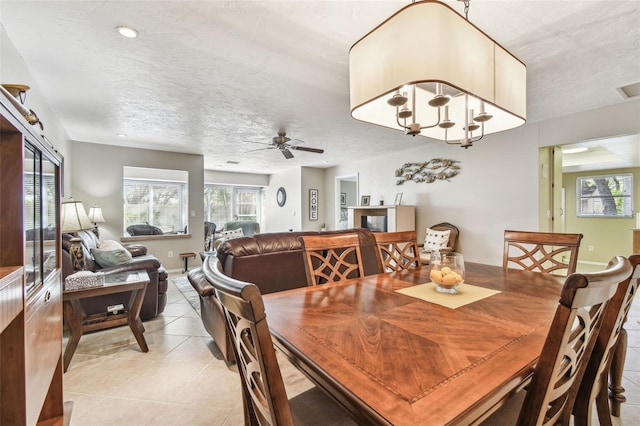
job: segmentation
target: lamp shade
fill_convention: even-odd
[[[92,229],[94,227],[87,215],[84,207],[81,201],[75,201],[71,199],[68,201],[62,202],[61,215],[61,228],[62,232],[74,232],[82,230]]]
[[[349,52],[351,115],[355,119],[403,131],[445,141],[472,137],[507,130],[524,124],[526,120],[526,65],[447,5],[436,1],[428,0],[411,4],[401,9],[354,44]]]
[[[94,205],[93,207],[90,207],[88,214],[89,221],[95,224],[98,223],[102,223],[106,222],[103,216],[101,208]]]

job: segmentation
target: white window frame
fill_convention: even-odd
[[[634,208],[633,205],[633,173],[621,173],[619,174],[597,175],[584,176],[576,178],[576,211],[578,217],[603,218],[629,218],[633,217]],[[593,195],[588,195],[588,188],[593,188],[594,186],[587,183],[597,179],[617,179],[621,185],[620,193],[612,193],[611,197],[613,198],[616,205],[616,214],[608,214],[604,212],[604,199],[610,197],[607,195],[602,195],[597,193],[597,188],[594,188]]]
[[[126,189],[127,185],[134,183],[137,185],[149,185],[149,201],[147,205],[147,215],[148,219],[145,222],[151,225],[160,227],[164,233],[172,233],[181,232],[185,230],[188,223],[188,182],[183,181],[165,180],[145,179],[139,178],[123,177],[123,226],[125,235],[127,234],[126,229],[128,226],[141,223],[141,220],[134,223],[128,223],[126,219],[127,215],[127,210]],[[177,223],[156,223],[154,216],[154,187],[163,186],[174,186],[178,186],[178,218]]]
[[[205,221],[215,222],[219,230],[225,223],[219,223],[220,219],[213,217],[211,213],[212,209],[209,188],[218,188],[231,189],[230,202],[231,217],[227,218],[226,221],[241,220],[247,220],[259,222],[262,230],[263,214],[263,208],[264,188],[257,186],[248,186],[221,184],[205,184],[204,205],[205,211],[204,213]],[[255,193],[256,204],[255,209],[255,214],[244,215],[240,213],[240,208],[238,201],[240,194],[248,192]]]

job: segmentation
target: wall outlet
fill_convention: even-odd
[[[589,245],[588,247],[588,251],[591,252],[595,251],[594,250],[594,246],[593,245]]]
[[[173,251],[168,251],[168,257],[171,258],[175,255],[174,254]]]

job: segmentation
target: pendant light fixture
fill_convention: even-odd
[[[413,3],[401,9],[354,44],[349,53],[351,114],[354,119],[403,131],[412,136],[420,135],[468,148],[485,135],[518,127],[526,122],[526,65],[468,21],[469,0],[461,0],[465,5],[465,18],[440,1],[428,0]]]

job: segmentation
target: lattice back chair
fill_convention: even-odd
[[[573,411],[574,417],[574,425],[578,426],[590,424],[594,402],[597,409],[599,424],[603,426],[612,426],[611,411],[609,404],[608,381],[608,373],[616,351],[626,351],[626,332],[623,327],[640,282],[640,254],[629,256],[629,261],[634,269],[633,274],[619,285],[605,312],[600,331],[579,389]],[[621,358],[621,365],[617,366],[621,373],[624,366],[624,358]]]
[[[395,272],[407,269],[421,269],[421,264],[415,231],[401,231],[397,232],[378,232],[372,233],[376,242],[379,265],[381,271],[390,272]]]
[[[566,278],[556,312],[526,395],[518,420],[518,425],[568,425],[578,389],[599,332],[602,320],[608,303],[618,288],[618,284],[627,279],[632,274],[632,266],[626,258],[619,256],[613,258],[604,271],[580,274],[572,274]]]
[[[245,425],[259,425],[288,426],[297,425],[316,425],[321,416],[332,424],[341,425],[355,425],[346,412],[315,387],[289,400],[286,391],[267,322],[265,308],[259,288],[255,284],[239,281],[226,276],[222,273],[219,261],[216,256],[210,256],[202,267],[208,280],[214,288],[216,296],[222,305],[227,321],[227,329],[233,341],[233,348],[242,385]]]
[[[306,272],[308,285],[315,285],[344,280],[357,277],[364,276],[358,234],[346,234],[319,235],[303,236],[299,237],[304,250]]]
[[[455,252],[457,249],[459,233],[459,229],[455,226],[447,222],[443,222],[435,225],[429,226],[429,228],[438,231],[445,231],[450,230],[449,240],[447,246],[447,250]]]
[[[575,272],[577,264],[578,252],[583,234],[532,232],[523,231],[505,230],[504,239],[503,268],[516,266],[525,270],[566,276]]]

